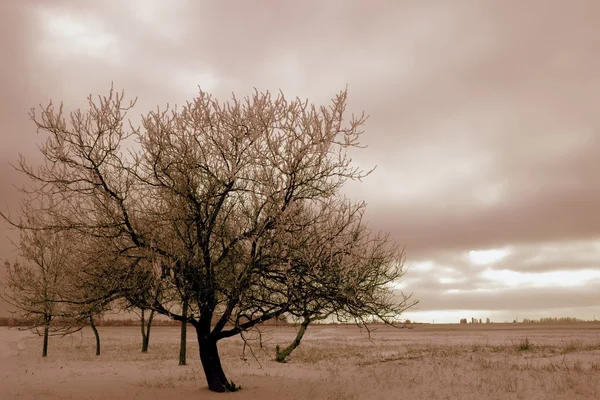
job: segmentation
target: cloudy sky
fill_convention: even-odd
[[[253,89],[282,91],[321,104],[348,85],[350,111],[370,114],[363,141],[369,147],[353,155],[357,164],[378,167],[364,183],[348,185],[347,194],[368,201],[368,218],[373,228],[389,231],[397,242],[406,246],[408,272],[401,286],[422,302],[408,317],[426,322],[455,322],[464,317],[490,317],[496,321],[548,316],[600,317],[600,80],[600,3],[594,0],[464,1],[329,1],[61,0],[0,0],[0,207],[14,209],[19,197],[12,185],[23,185],[23,180],[10,166],[22,152],[32,164],[39,161],[35,144],[40,138],[27,116],[29,108],[52,99],[63,100],[68,108],[84,106],[87,94],[106,94],[111,84],[138,99],[135,115],[158,105],[181,103],[193,97],[199,86],[224,100],[233,92],[242,97]],[[10,239],[16,235],[1,222],[0,259],[15,259]]]

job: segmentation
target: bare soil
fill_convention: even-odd
[[[0,327],[0,399],[203,399],[234,398],[238,400],[255,399],[453,399],[600,399],[600,323],[580,323],[571,325],[507,324],[420,325],[410,329],[397,329],[379,326],[371,328],[371,332],[352,326],[310,326],[301,345],[292,355],[291,361],[283,365],[273,361],[276,344],[287,345],[296,336],[294,327],[264,327],[260,337],[255,333],[247,335],[249,347],[239,338],[220,341],[219,347],[224,367],[229,379],[242,386],[242,391],[229,394],[216,394],[208,391],[199,360],[198,349],[190,330],[188,346],[188,366],[177,366],[179,329],[172,327],[156,327],[152,329],[149,353],[141,354],[141,335],[139,327],[100,327],[103,355],[95,356],[94,339],[91,330],[64,337],[51,337],[48,358],[41,358],[41,338],[28,332]]]

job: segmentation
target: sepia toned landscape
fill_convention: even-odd
[[[600,399],[600,108],[600,2],[596,0],[456,0],[450,1],[327,0],[0,0],[0,400],[28,399],[350,399]]]
[[[454,324],[416,325],[403,329],[372,325],[370,341],[366,330],[351,326],[314,325],[309,328],[302,343],[287,364],[273,362],[275,344],[291,341],[296,331],[294,327],[266,327],[262,333],[262,349],[256,335],[247,334],[252,353],[239,338],[223,342],[219,350],[229,377],[242,387],[242,391],[224,397],[242,399],[401,399],[600,399],[600,323],[589,322],[572,324]],[[102,327],[103,354],[95,357],[93,334],[88,330],[62,338],[52,338],[48,358],[39,357],[41,338],[4,327],[0,331],[0,377],[2,398],[53,399],[217,399],[224,395],[209,392],[201,372],[195,340],[188,342],[189,362],[187,366],[177,366],[178,340],[176,327],[155,327],[148,354],[141,354],[139,327]]]

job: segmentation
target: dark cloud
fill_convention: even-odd
[[[570,2],[556,0],[426,3],[419,1],[327,1],[282,2],[273,0],[216,2],[183,0],[176,2],[107,0],[102,2],[11,0],[0,2],[0,89],[0,204],[15,209],[19,196],[10,186],[26,184],[8,165],[22,152],[33,163],[40,162],[34,144],[41,139],[26,116],[30,107],[52,100],[64,100],[68,109],[84,106],[87,94],[105,94],[112,83],[139,101],[132,118],[157,105],[180,103],[193,96],[198,84],[224,100],[233,92],[244,96],[254,88],[282,91],[321,103],[349,84],[351,113],[365,110],[369,115],[364,141],[369,147],[352,155],[363,167],[379,166],[364,183],[347,185],[346,193],[369,202],[368,218],[374,228],[389,231],[398,242],[406,245],[409,262],[427,261],[456,268],[457,287],[466,290],[486,283],[479,275],[486,266],[474,266],[467,257],[468,250],[509,246],[513,253],[489,268],[528,272],[600,268],[594,241],[600,240],[600,182],[597,178],[600,149],[600,77],[600,32],[597,28],[600,4],[593,0]],[[438,278],[452,276],[448,269],[440,275],[436,269],[426,272],[412,271],[415,294],[439,308],[448,299]],[[511,298],[524,296],[542,308],[558,306],[560,302],[536,300],[553,297],[550,292],[516,288]],[[479,299],[478,307],[505,307],[485,296],[460,293],[454,297],[461,307]],[[561,249],[560,254],[534,259],[553,245]],[[0,257],[6,257],[11,245],[0,237]],[[577,304],[590,304],[598,299],[587,293]],[[587,249],[568,243],[587,243]]]

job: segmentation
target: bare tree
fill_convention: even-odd
[[[140,316],[142,337],[142,352],[147,352],[148,348],[150,331],[156,311],[153,307],[155,304],[170,305],[181,303],[181,311],[179,312],[169,308],[169,312],[178,314],[182,316],[181,325],[179,360],[179,365],[186,365],[186,359],[187,321],[185,320],[189,315],[190,310],[188,301],[181,299],[182,293],[167,285],[163,285],[166,279],[166,268],[157,263],[161,273],[153,274],[151,270],[138,268],[136,272],[137,276],[132,280],[135,284],[125,291],[123,309],[134,312]],[[147,320],[145,316],[146,311],[150,312]],[[148,262],[143,260],[139,262],[142,264]],[[151,261],[156,265],[156,260]]]
[[[151,328],[156,312],[151,306],[158,301],[162,294],[160,283],[148,268],[144,269],[136,269],[137,275],[134,279],[130,278],[130,281],[135,283],[133,285],[128,284],[130,290],[121,290],[123,296],[120,302],[121,309],[135,313],[140,319],[142,340],[141,353],[148,353]],[[141,264],[147,261],[140,259]]]
[[[96,324],[96,320],[102,317],[103,314],[111,309],[111,299],[103,297],[95,298],[84,296],[74,296],[72,291],[65,296],[62,296],[60,300],[55,300],[63,304],[64,311],[62,315],[75,327],[90,326],[94,334],[95,340],[95,353],[98,357],[101,353],[101,344],[100,335]]]
[[[310,323],[332,317],[337,321],[362,323],[363,327],[374,318],[396,327],[402,312],[418,303],[400,291],[393,295],[393,287],[405,273],[403,267],[404,255],[402,250],[385,235],[373,233],[363,221],[365,203],[354,203],[344,200],[336,200],[305,211],[304,218],[295,218],[294,224],[288,226],[287,236],[280,237],[279,244],[286,249],[280,253],[286,257],[281,261],[291,266],[286,272],[286,278],[294,281],[293,301],[287,313],[302,322],[293,342],[282,351],[277,345],[276,360],[283,363],[301,341]]]
[[[122,308],[128,312],[132,312],[137,315],[140,321],[141,334],[142,338],[141,351],[143,353],[147,353],[149,348],[150,338],[150,334],[153,322],[156,315],[155,310],[142,307],[137,308],[137,307],[130,305],[126,305]]]
[[[21,159],[19,168],[64,205],[59,209],[46,209],[58,221],[56,229],[71,229],[108,242],[103,251],[126,260],[149,258],[159,260],[160,267],[153,271],[167,289],[177,292],[179,303],[170,298],[156,300],[151,308],[157,312],[190,324],[195,328],[203,367],[210,391],[237,391],[237,386],[226,378],[216,346],[219,340],[237,335],[264,322],[293,310],[293,302],[298,296],[297,274],[289,273],[298,263],[284,263],[286,247],[277,245],[280,236],[286,234],[305,210],[335,198],[347,179],[360,179],[369,174],[352,165],[346,150],[358,146],[365,115],[345,120],[346,91],[339,93],[328,106],[318,107],[300,99],[289,101],[281,94],[276,97],[258,92],[242,100],[233,97],[229,103],[220,103],[204,92],[180,108],[152,111],[143,117],[142,127],[127,130],[124,124],[127,111],[134,105],[123,103],[124,96],[111,90],[108,96],[94,101],[90,95],[88,111],[73,111],[66,119],[62,107],[44,106],[39,116],[32,110],[31,117],[39,129],[50,134],[40,148],[45,160],[45,166],[35,169]],[[345,302],[345,311],[358,310],[361,302]],[[362,278],[357,269],[337,280]],[[188,300],[189,316],[181,312],[181,302]],[[115,263],[117,272],[106,271],[121,276],[123,263]],[[13,221],[22,227],[27,221]],[[322,277],[315,273],[314,282]],[[328,278],[327,285],[336,280]],[[140,146],[131,145],[134,139]]]
[[[63,282],[62,290],[57,293],[58,297],[53,300],[62,305],[64,316],[75,325],[85,326],[89,325],[94,333],[96,345],[96,355],[100,356],[101,350],[100,335],[95,321],[112,309],[114,302],[130,294],[134,288],[139,291],[140,280],[134,275],[131,266],[139,264],[138,260],[130,261],[121,259],[106,251],[104,247],[105,240],[99,240],[93,237],[87,236],[75,230],[60,231],[67,232],[73,237],[73,232],[78,234],[70,245],[70,257],[66,260],[65,267],[67,274]]]
[[[64,335],[81,329],[81,324],[66,320],[64,306],[56,301],[64,287],[64,281],[67,275],[65,266],[69,256],[68,237],[66,232],[57,233],[46,231],[22,231],[20,237],[20,251],[21,259],[12,263],[7,261],[5,265],[7,269],[7,277],[1,297],[12,306],[16,308],[19,318],[26,324],[24,329],[30,329],[43,337],[42,357],[47,357],[49,335],[56,334]],[[40,220],[31,215],[28,222],[33,225],[38,224]]]

